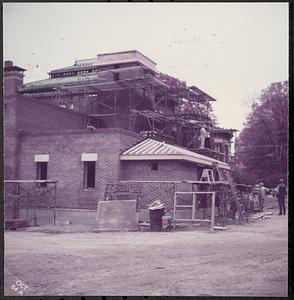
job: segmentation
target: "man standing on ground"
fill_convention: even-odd
[[[285,216],[286,211],[285,202],[286,189],[286,185],[284,184],[284,180],[282,179],[280,179],[280,182],[276,189],[277,191],[277,195],[279,206],[279,215],[282,215],[282,211]]]
[[[266,189],[263,184],[264,183],[260,183],[259,186],[259,201],[261,213],[263,211],[265,199],[266,197]]]

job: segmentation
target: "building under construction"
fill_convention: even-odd
[[[203,170],[217,164],[220,169],[229,170],[232,138],[235,130],[216,127],[215,123],[210,114],[211,102],[216,100],[195,86],[187,86],[185,82],[159,72],[156,67],[156,63],[138,51],[127,51],[114,53],[98,54],[96,58],[79,60],[71,66],[50,71],[47,79],[23,84],[24,69],[13,65],[12,61],[6,61],[4,69],[5,149],[5,171],[6,189],[11,195],[17,194],[19,212],[30,206],[43,210],[52,207],[61,209],[56,213],[66,214],[66,210],[85,215],[96,210],[98,201],[106,200],[110,187],[132,184],[132,191],[137,190],[138,208],[143,208],[151,200],[149,191],[144,192],[148,197],[144,200],[142,189],[146,189],[147,183],[173,183],[173,190],[176,182],[200,181]],[[160,197],[171,210],[173,205],[167,196],[167,188],[164,192],[153,197]],[[143,188],[134,182],[146,182]],[[34,188],[38,180],[39,192]],[[33,193],[36,200],[28,200]],[[25,192],[21,193],[20,189],[25,185]],[[7,206],[6,215],[11,210]]]

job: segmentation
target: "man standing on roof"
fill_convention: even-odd
[[[283,179],[280,179],[280,183],[279,184],[276,188],[277,192],[277,196],[279,205],[279,214],[277,215],[282,215],[282,211],[284,216],[286,213],[285,199],[287,188],[285,184]]]

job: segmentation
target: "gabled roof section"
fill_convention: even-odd
[[[19,91],[22,92],[37,90],[41,88],[54,88],[60,86],[80,85],[84,84],[95,83],[103,81],[100,77],[99,75],[95,74],[91,75],[86,75],[72,76],[57,78],[50,78],[42,80],[32,82],[24,84],[23,85],[19,87]]]
[[[220,168],[230,170],[230,166],[224,162],[218,161],[209,157],[196,153],[181,147],[158,141],[149,138],[123,152],[120,157],[120,160],[182,160],[187,161],[201,165],[208,166],[212,166],[213,162],[217,162]]]
[[[85,86],[104,91],[113,89],[130,87],[137,88],[145,88],[151,85],[155,87],[167,90],[170,88],[153,76],[147,74],[143,77],[137,77],[125,80],[113,81],[107,81],[99,74],[93,74],[76,76],[72,76],[57,78],[51,78],[43,80],[28,83],[21,85],[18,89],[19,92],[24,93],[34,93],[44,91],[50,92],[55,91],[59,89],[65,88],[72,93],[81,91],[81,87],[85,88]]]

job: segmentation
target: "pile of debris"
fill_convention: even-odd
[[[255,221],[262,218],[263,219],[271,219],[271,214],[272,216],[273,212],[261,212],[256,214],[253,215],[253,217],[252,215],[250,219],[253,221]]]

